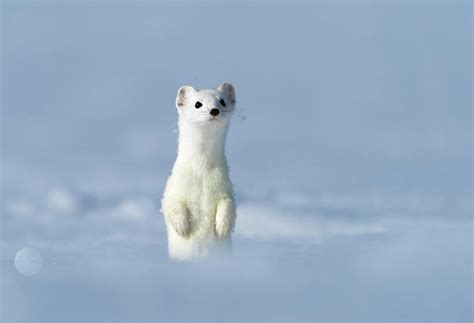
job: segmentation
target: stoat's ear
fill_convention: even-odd
[[[176,99],[176,107],[179,108],[183,107],[184,106],[189,95],[195,91],[193,87],[191,86],[183,86],[179,88],[178,93]]]
[[[217,91],[224,94],[232,105],[236,103],[236,97],[234,87],[229,83],[222,83],[217,89]]]

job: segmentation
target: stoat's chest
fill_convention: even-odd
[[[180,200],[184,201],[188,207],[190,212],[195,214],[212,212],[216,208],[217,204],[222,198],[233,195],[232,185],[229,178],[228,169],[225,159],[223,161],[211,160],[201,157],[184,160],[177,160],[170,180],[173,190]]]

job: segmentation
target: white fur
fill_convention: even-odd
[[[162,208],[168,233],[168,246],[170,258],[180,260],[188,260],[204,257],[216,250],[231,250],[231,233],[234,226],[236,214],[233,190],[229,175],[229,170],[224,152],[226,136],[230,119],[235,106],[235,93],[232,85],[224,83],[216,89],[208,89],[197,91],[188,85],[179,89],[176,101],[179,117],[179,132],[178,155],[173,168],[172,173],[167,182],[162,202]],[[215,118],[210,114],[210,110],[217,108],[221,112]],[[203,105],[198,109],[194,108],[197,100]],[[220,106],[220,98],[225,101],[225,107]]]

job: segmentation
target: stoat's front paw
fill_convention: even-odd
[[[191,232],[191,224],[188,218],[184,216],[183,216],[181,217],[180,217],[174,221],[174,225],[175,231],[183,238],[188,238]]]
[[[219,213],[221,214],[218,213],[216,217],[215,231],[218,239],[226,237],[230,233],[231,229],[231,220],[229,216],[225,214]]]
[[[235,217],[235,207],[233,199],[229,198],[223,198],[219,203],[217,209],[215,221],[215,230],[217,238],[223,238],[229,235],[233,229],[234,225]]]

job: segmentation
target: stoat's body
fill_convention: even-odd
[[[171,174],[168,180],[162,202],[162,208],[168,233],[168,247],[170,257],[179,260],[188,260],[205,256],[215,250],[226,250],[231,248],[231,233],[233,229],[236,215],[232,184],[229,177],[229,171],[224,151],[227,131],[230,119],[235,106],[235,93],[232,85],[224,83],[215,90],[209,89],[198,91],[189,86],[184,86],[179,89],[176,104],[179,116],[179,134],[178,155]]]

